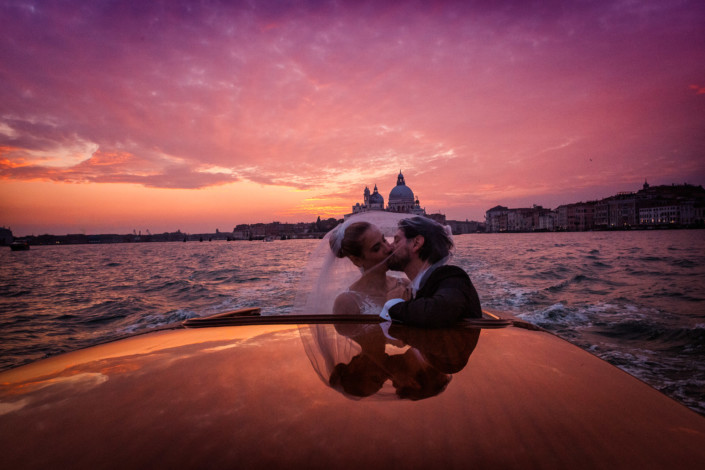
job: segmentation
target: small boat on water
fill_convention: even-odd
[[[11,241],[10,247],[12,251],[26,251],[30,249],[30,247],[29,243],[25,240],[16,240],[12,242]]]
[[[436,331],[380,322],[377,317],[314,315],[261,316],[252,310],[187,321],[182,325],[52,357],[0,373],[0,454],[6,468],[152,468],[221,468],[461,468],[622,469],[705,468],[705,418],[615,367],[551,334],[515,319],[491,317]]]

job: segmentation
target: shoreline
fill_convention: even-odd
[[[233,242],[252,241],[277,241],[322,239],[326,232],[316,232],[304,234],[292,234],[268,236],[259,236],[247,238],[239,238],[222,233],[200,234],[191,235],[171,233],[154,235],[108,234],[85,235],[81,234],[59,235],[47,235],[18,237],[14,240],[23,240],[28,242],[30,246],[50,246],[73,245],[150,243],[173,242],[178,243],[193,242],[197,243],[219,241]],[[453,236],[468,235],[492,235],[537,234],[582,233],[635,232],[668,231],[699,230],[705,229],[701,226],[693,227],[676,227],[672,226],[656,227],[638,227],[597,229],[582,231],[554,230],[482,232],[476,232],[453,234]],[[10,244],[0,243],[0,247],[9,247]]]

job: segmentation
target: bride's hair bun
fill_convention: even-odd
[[[341,258],[349,256],[362,256],[362,246],[361,239],[364,232],[368,230],[371,224],[367,222],[356,222],[347,226],[343,225],[338,226],[332,234],[329,240],[330,247],[336,257]]]

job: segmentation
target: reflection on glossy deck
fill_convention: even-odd
[[[705,419],[617,369],[547,333],[511,328],[457,332],[450,330],[427,331],[395,326],[385,334],[378,327],[364,331],[348,325],[266,325],[160,332],[80,351],[0,374],[0,452],[7,467],[133,468],[157,464],[163,468],[234,467],[414,467],[573,468],[691,468],[705,461]],[[332,339],[326,350],[311,350],[314,330]],[[355,361],[364,363],[351,371],[331,379],[334,371]],[[355,394],[351,391],[372,391],[383,378],[382,387],[372,393]]]

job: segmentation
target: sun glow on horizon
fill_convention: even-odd
[[[306,191],[283,187],[269,186],[248,182],[243,182],[196,190],[147,188],[137,184],[70,184],[55,182],[8,182],[0,185],[0,213],[6,221],[21,217],[26,210],[42,221],[42,225],[48,227],[47,232],[39,231],[29,223],[30,231],[18,230],[18,235],[50,233],[60,235],[70,233],[130,233],[134,229],[159,233],[180,230],[187,232],[203,232],[217,229],[229,231],[238,223],[254,223],[271,221],[278,216],[300,216],[303,222],[315,221],[316,217],[331,214],[336,210],[323,206],[319,207],[306,202]],[[16,193],[24,194],[22,204],[12,204]],[[287,201],[290,209],[282,210],[282,201]],[[110,214],[109,218],[104,217],[107,210]]]

